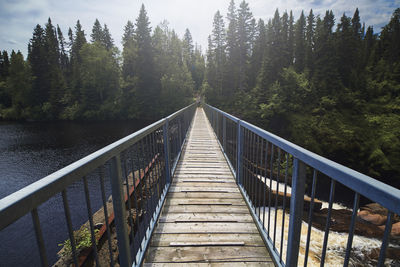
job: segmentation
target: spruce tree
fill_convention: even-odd
[[[114,47],[114,41],[111,36],[111,33],[110,33],[108,28],[106,24],[104,24],[103,30],[103,34],[102,43],[105,48],[109,51]]]
[[[315,28],[315,18],[313,12],[313,10],[311,9],[308,16],[307,16],[306,37],[305,58],[305,67],[311,72],[312,72],[313,60],[314,42]]]
[[[251,53],[252,40],[252,36],[254,33],[254,27],[253,16],[247,3],[243,0],[240,4],[238,11],[238,42],[239,64],[239,80],[238,82],[239,90],[247,90],[246,75],[248,67],[248,63],[249,57]]]
[[[97,42],[98,43],[102,43],[104,38],[103,28],[102,27],[98,19],[96,17],[96,19],[93,26],[91,35],[91,42],[93,43]]]
[[[154,67],[153,48],[151,42],[151,29],[149,20],[144,5],[142,4],[139,15],[136,21],[135,36],[135,40],[137,48],[137,57],[135,63],[135,67],[134,71],[137,78],[137,99],[143,113],[142,116],[154,116],[156,111],[155,111],[158,99],[158,93],[154,85]],[[148,113],[143,111],[148,110]]]
[[[306,32],[306,22],[304,14],[304,12],[302,11],[299,19],[296,23],[295,28],[295,63],[294,65],[297,72],[303,72],[305,65],[305,52],[306,44],[305,46]]]
[[[45,34],[43,29],[38,23],[34,30],[33,35],[30,41],[30,48],[28,54],[28,59],[34,79],[32,88],[33,92],[33,105],[40,105],[48,99],[48,86],[46,86],[48,83],[46,75],[48,68],[46,58],[45,38]]]
[[[4,49],[2,55],[0,50],[0,80],[5,80],[8,76],[8,72],[10,64],[10,63],[7,51],[5,50]]]
[[[134,75],[135,63],[136,55],[137,57],[136,46],[134,36],[135,32],[133,23],[130,21],[128,21],[124,29],[124,33],[122,39],[122,43],[123,47],[122,56],[123,63],[122,64],[122,74],[124,79],[127,80],[129,76],[132,79]]]

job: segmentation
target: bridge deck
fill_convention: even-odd
[[[185,266],[192,262],[195,266],[212,265],[239,265],[274,266],[244,201],[226,161],[219,147],[210,125],[205,116],[203,109],[199,108],[196,113],[192,129],[178,165],[161,215],[151,240],[145,260],[145,266],[168,266],[174,264]]]

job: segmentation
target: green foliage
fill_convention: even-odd
[[[88,248],[92,246],[91,234],[88,228],[87,228],[83,226],[83,227],[78,230],[74,232],[75,245],[78,252],[86,248]],[[61,251],[61,252],[60,256],[65,257],[71,257],[72,255],[72,247],[70,239],[66,239],[63,243],[57,245],[63,247]],[[96,229],[94,231],[96,236],[100,230]],[[98,244],[98,241],[96,237],[96,245]]]
[[[207,102],[236,115],[308,149],[352,168],[382,180],[400,188],[400,183],[397,178],[400,174],[400,115],[400,9],[396,9],[389,23],[383,29],[380,35],[375,35],[371,27],[366,30],[362,25],[358,9],[355,10],[353,17],[341,16],[334,31],[335,19],[332,11],[328,10],[323,16],[315,15],[311,9],[306,18],[303,11],[295,24],[292,14],[285,13],[281,16],[277,10],[272,18],[264,25],[259,21],[253,44],[249,50],[248,70],[246,80],[249,88],[239,92],[238,69],[241,55],[238,46],[238,13],[232,0],[229,5],[227,17],[228,25],[226,52],[227,63],[219,70],[216,58],[216,44],[211,37],[207,57],[206,79],[203,88]],[[219,72],[224,74],[225,81],[219,86],[217,77]],[[217,32],[214,26],[213,35]]]
[[[182,41],[173,30],[169,30],[166,22],[157,27],[153,33],[143,4],[135,24],[130,21],[125,26],[123,38],[123,50],[121,54],[115,46],[107,25],[96,19],[90,35],[91,43],[87,42],[85,33],[78,19],[74,31],[69,27],[67,43],[64,38],[59,26],[54,27],[50,17],[44,27],[38,24],[35,28],[28,46],[28,56],[26,62],[21,53],[13,52],[10,63],[7,51],[0,52],[0,119],[60,120],[101,120],[135,118],[155,120],[182,107],[190,102],[195,91],[199,91],[205,75],[205,60],[198,45],[194,46],[190,32],[188,28]]]

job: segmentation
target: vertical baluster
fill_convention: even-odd
[[[289,158],[289,153],[286,152],[286,161],[285,170],[284,187],[284,191],[283,204],[282,211],[283,209],[282,222],[281,237],[280,253],[279,255],[281,263],[282,261],[283,244],[284,232],[285,224],[286,204],[287,186],[288,170],[289,162],[290,156]]]
[[[352,217],[350,226],[347,244],[346,249],[346,253],[343,267],[347,267],[349,262],[352,247],[352,243],[354,234],[355,227],[355,223],[357,219],[357,215],[359,204],[359,200],[360,196],[359,193],[355,192],[355,195],[353,205]]]
[[[265,216],[266,204],[267,180],[267,173],[268,155],[268,151],[269,143],[267,139],[266,141],[265,150],[265,154],[264,169],[265,167],[264,176],[264,183],[263,188],[264,186],[263,193],[263,227],[265,230]]]
[[[240,124],[240,120],[237,123],[237,127],[236,146],[236,166],[237,183],[243,186],[243,175],[244,177],[243,169],[244,161],[243,157],[244,149],[244,141],[245,143],[244,136],[244,129],[243,131]]]
[[[249,147],[249,140],[248,131],[245,127],[244,130],[244,157],[242,161],[243,161],[243,184],[245,191],[246,195],[248,196],[247,182],[248,178],[249,162],[249,155],[248,151]]]
[[[66,190],[65,188],[62,192],[62,197],[67,225],[70,241],[72,252],[73,259],[75,266],[78,266],[78,262],[76,248],[75,239],[73,233],[72,223],[71,218],[70,211],[68,203]]]
[[[226,132],[226,118],[224,115],[222,119],[223,120],[222,127],[223,128],[222,133],[222,144],[224,152],[228,155],[229,155],[229,152],[227,151],[226,142],[226,137],[227,139]],[[229,159],[229,156],[228,157]]]
[[[147,236],[145,235],[147,227],[149,220],[149,201],[148,197],[149,197],[148,187],[148,183],[147,181],[149,176],[148,171],[146,173],[147,161],[148,163],[147,153],[145,152],[146,146],[146,142],[147,136],[145,136],[140,142],[142,153],[143,162],[142,160],[143,178],[143,189],[144,187],[143,199],[145,202],[144,218],[143,222],[144,230],[144,238],[147,239]]]
[[[118,243],[120,266],[129,266],[131,263],[131,257],[126,222],[125,224],[126,213],[123,194],[122,176],[120,156],[118,155],[111,159],[111,167],[110,169],[111,173],[110,178],[112,190],[113,204],[115,216],[115,220]]]
[[[378,267],[384,266],[384,261],[386,256],[386,252],[387,246],[389,242],[390,234],[392,227],[392,221],[393,213],[389,211],[388,214],[386,223],[385,228],[384,234],[380,251],[378,262]]]
[[[271,207],[272,187],[273,168],[274,154],[274,144],[271,143],[271,152],[270,167],[270,171],[269,182],[270,180],[268,191],[268,224],[267,226],[268,236],[270,236],[270,225]]]
[[[264,140],[263,138],[259,138],[261,139],[260,148],[259,163],[259,177],[258,181],[259,189],[257,193],[258,195],[258,201],[257,205],[259,210],[258,209],[259,219],[261,222],[261,197],[263,193],[264,184],[262,181],[262,176],[263,172],[262,171],[264,146]]]
[[[327,217],[325,229],[324,239],[320,266],[323,267],[325,262],[326,251],[328,242],[329,230],[331,223],[331,218],[332,208],[335,190],[335,180],[331,179],[330,195],[329,200],[329,204]]]
[[[313,172],[312,191],[311,195],[311,199],[309,211],[308,220],[308,226],[306,242],[306,248],[305,253],[304,266],[307,266],[309,249],[310,240],[312,227],[313,212],[314,208],[315,195],[316,189],[317,176],[317,172],[314,168]]]
[[[129,191],[130,191],[129,180],[128,178],[129,174],[128,175],[126,160],[127,162],[126,156],[126,152],[124,152],[120,155],[122,156],[123,164],[123,174],[125,178],[126,187],[126,191],[128,206],[128,221],[131,228],[131,239],[133,240],[134,237],[133,232],[133,223],[130,198]],[[132,174],[133,176],[133,171]]]
[[[131,154],[131,161],[133,176],[133,193],[135,208],[135,213],[134,228],[138,233],[134,233],[134,239],[132,240],[133,244],[133,249],[134,255],[136,255],[139,247],[140,230],[139,223],[140,225],[139,218],[140,211],[139,202],[137,196],[137,195],[140,190],[138,191],[136,183],[135,168],[135,166],[139,166],[139,165],[138,162],[135,164],[133,160],[135,158],[137,158],[138,152],[138,148],[137,144],[138,143],[134,144],[132,148],[133,152]],[[137,174],[138,172],[138,186],[140,186],[140,167],[138,167]],[[136,259],[135,257],[135,261],[136,263]]]
[[[279,185],[280,168],[281,158],[281,149],[278,147],[277,169],[276,184],[275,202],[275,207],[274,205],[275,210],[274,225],[274,232],[273,243],[275,247],[276,234],[277,218],[277,212],[278,208],[277,205],[278,201]]]
[[[168,131],[169,127],[169,123],[168,119],[165,119],[165,123],[163,126],[163,138],[165,163],[166,181],[166,183],[170,183],[171,181],[171,175],[170,166],[169,161],[170,163],[170,158],[169,151],[170,153],[169,144],[169,136]]]
[[[33,223],[36,237],[37,245],[38,245],[41,262],[41,265],[44,267],[48,266],[48,262],[46,254],[45,244],[44,243],[43,234],[41,229],[39,217],[38,212],[36,208],[35,208],[31,211],[32,219]]]
[[[293,266],[297,266],[298,261],[300,238],[301,229],[302,221],[305,187],[306,173],[306,169],[305,164],[298,159],[294,158],[293,166],[292,183],[292,192],[290,202],[290,213],[289,226],[288,243],[286,259],[286,266],[292,267]]]
[[[109,249],[110,265],[110,266],[114,266],[113,253],[112,245],[111,240],[110,228],[108,220],[109,219],[108,214],[107,206],[106,202],[106,198],[104,182],[104,166],[101,166],[99,170],[99,178],[101,190],[102,202],[104,211],[105,223],[106,227],[107,239]],[[76,262],[74,266],[78,266]],[[131,230],[133,233],[133,228]]]
[[[255,144],[255,140],[256,138],[255,134],[251,131],[250,130],[251,140],[251,144],[250,149],[251,153],[250,170],[250,187],[249,189],[250,197],[252,208],[254,208],[255,202],[254,204],[254,199],[255,195],[253,189],[254,182],[255,165],[254,167],[255,157],[256,153],[254,148]]]
[[[87,209],[89,220],[90,229],[91,235],[91,239],[94,256],[95,256],[96,266],[99,266],[98,256],[97,249],[96,238],[94,230],[93,214],[92,212],[90,200],[88,185],[86,176],[84,176],[83,179],[84,186],[84,190],[86,202]]]

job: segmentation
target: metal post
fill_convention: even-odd
[[[128,232],[126,222],[126,212],[124,200],[121,163],[120,156],[116,155],[115,157],[111,159],[111,178],[110,176],[112,191],[112,195],[113,205],[115,216],[115,220],[117,235],[119,255],[120,265],[123,266],[130,266],[132,262],[131,258]]]
[[[166,178],[166,182],[167,184],[171,183],[171,179],[170,162],[170,157],[169,152],[170,154],[169,143],[169,139],[168,132],[169,124],[168,119],[165,119],[165,123],[163,126],[163,138],[164,148],[165,164]]]
[[[236,177],[237,183],[242,185],[243,184],[242,177],[243,179],[242,168],[242,160],[243,142],[243,135],[241,129],[241,120],[238,120],[237,125],[237,158]]]
[[[226,148],[226,118],[227,117],[223,116],[223,133],[222,140],[223,144],[221,145],[223,145],[223,149],[225,153],[227,153]]]
[[[305,188],[306,170],[305,164],[298,159],[294,158],[293,166],[292,185],[292,191],[290,203],[290,212],[289,229],[288,242],[286,262],[286,266],[297,266],[299,250],[300,238],[302,222],[303,209]]]

